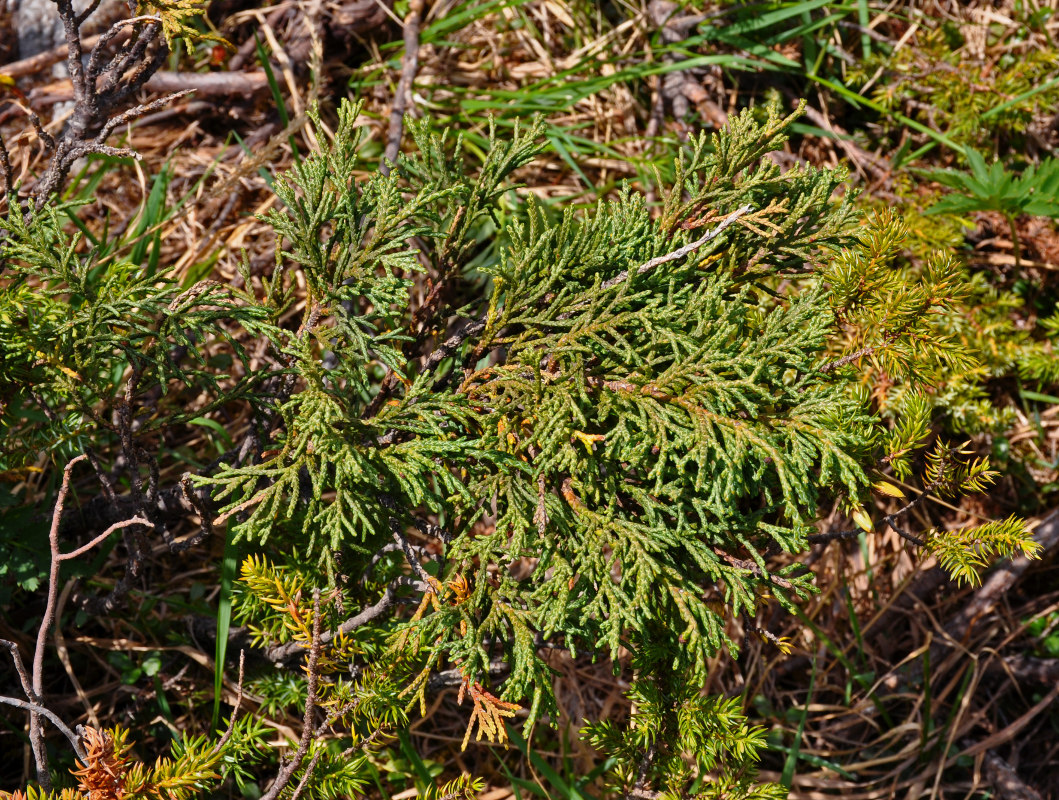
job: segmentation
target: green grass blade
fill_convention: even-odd
[[[510,8],[517,8],[530,2],[530,0],[490,0],[486,2],[480,2],[476,0],[469,0],[458,10],[451,10],[442,15],[435,21],[421,31],[420,40],[421,44],[434,44],[445,35],[464,27],[495,12]],[[402,47],[403,43],[399,40],[395,43],[395,47]]]
[[[258,58],[266,75],[269,87],[279,115],[282,126],[286,128],[290,122],[290,118],[281,91],[264,46],[255,33],[255,45]],[[292,134],[288,139],[295,162],[300,163],[300,153]]]
[[[981,119],[986,119],[999,114],[1028,98],[1040,93],[1046,91],[1059,83],[1059,77],[1055,77],[1015,97],[1010,99],[987,111],[981,115]]]
[[[559,775],[539,754],[532,750],[520,732],[511,726],[507,726],[508,735],[513,745],[528,758],[533,766],[554,788],[556,792],[551,794],[551,797],[560,797],[566,800],[596,800],[593,796],[585,792],[578,787],[570,784]]]
[[[864,677],[856,668],[842,649],[837,646],[832,640],[812,619],[808,617],[802,609],[796,607],[795,614],[804,624],[808,626],[825,646],[828,651],[844,666],[847,671],[862,689],[867,692],[871,691],[871,682]],[[873,691],[867,696],[878,711],[880,715],[887,725],[892,727],[894,724],[888,710],[876,696]]]
[[[408,760],[422,785],[421,794],[429,791],[434,785],[434,779],[428,767],[424,762],[419,754],[413,746],[407,731],[402,730],[398,732],[398,739],[400,748],[403,754]]]
[[[566,147],[561,142],[559,136],[555,135],[548,135],[547,139],[565,163],[581,178],[585,185],[595,191],[596,186],[581,169]]]
[[[862,29],[867,29],[870,23],[868,3],[867,0],[858,0],[857,4],[858,22]],[[866,32],[861,32],[861,42],[862,58],[866,60],[870,58],[872,53],[872,40],[870,35]]]
[[[1041,393],[1023,389],[1019,391],[1023,399],[1052,404],[1059,404],[1059,396]]]
[[[144,262],[147,250],[154,237],[144,235],[151,228],[156,225],[166,217],[165,208],[165,200],[171,173],[168,161],[154,179],[142,212],[132,235],[134,239],[139,237],[132,249],[129,258],[131,263],[139,265]]]
[[[870,99],[856,93],[836,82],[818,75],[806,75],[813,81],[829,88],[857,107],[863,105],[885,116],[889,116],[902,124],[928,136],[938,143],[943,144],[959,154],[966,156],[965,148],[947,136],[899,113],[890,111]]]
[[[817,672],[817,660],[813,657],[811,676],[804,709],[801,711],[799,723],[795,738],[786,758],[781,776],[780,783],[789,790],[791,787],[799,755],[800,747],[808,716],[808,711],[815,688],[815,683]]]
[[[833,0],[810,0],[806,2],[795,3],[763,14],[757,13],[760,8],[756,6],[746,9],[740,9],[745,16],[742,20],[717,29],[718,35],[737,34],[745,34],[771,27],[795,17],[804,17],[812,11],[833,4]],[[794,35],[801,36],[801,31],[796,27]]]
[[[232,590],[239,563],[238,546],[233,542],[234,535],[232,530],[228,529],[225,534],[225,544],[221,567],[219,602],[217,616],[217,635],[215,649],[213,726],[215,728],[219,725],[221,700],[229,634],[231,625],[232,607]]]

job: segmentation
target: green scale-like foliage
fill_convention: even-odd
[[[367,630],[340,631],[322,656],[332,672],[364,661],[374,675],[387,674],[386,702],[402,705],[426,694],[431,674],[454,669],[472,706],[467,733],[503,740],[505,720],[527,703],[530,723],[551,706],[551,672],[539,652],[543,644],[620,660],[622,649],[632,651],[643,712],[625,733],[603,726],[591,738],[618,758],[612,779],[626,789],[644,773],[673,790],[725,761],[721,784],[731,796],[757,796],[749,778],[762,737],[729,706],[698,697],[708,657],[734,647],[728,623],[742,614],[750,631],[757,611],[773,598],[788,609],[812,590],[811,574],[795,565],[770,570],[768,554],[804,552],[821,507],[838,499],[852,510],[868,496],[869,470],[884,467],[906,478],[930,436],[928,404],[913,393],[903,416],[887,427],[870,410],[860,362],[897,374],[913,390],[945,371],[977,366],[942,320],[964,291],[962,273],[946,260],[933,261],[920,282],[889,266],[901,232],[891,219],[857,233],[850,195],[835,199],[843,173],[800,166],[783,173],[766,155],[781,144],[789,119],[746,111],[716,136],[696,138],[679,158],[658,210],[629,188],[586,212],[554,210],[514,194],[512,181],[538,150],[536,125],[494,142],[479,175],[464,174],[462,144],[413,125],[417,153],[399,158],[389,174],[358,172],[356,108],[343,105],[334,142],[276,181],[283,207],[265,216],[282,242],[268,295],[275,300],[297,280],[307,291],[299,329],[277,332],[275,344],[286,373],[274,427],[261,461],[230,466],[201,483],[212,486],[236,535],[275,560],[248,559],[237,611],[263,643],[309,647],[308,588],[315,585],[337,599],[327,614],[332,631],[349,606],[405,596],[418,610],[381,617]],[[1033,550],[1022,523],[1012,520],[955,537],[931,533],[922,542],[965,579],[995,554]],[[941,492],[975,491],[991,474],[986,463],[936,443],[937,469],[925,481]],[[657,740],[659,762],[645,773],[631,756]],[[478,232],[493,227],[497,258],[483,257]],[[409,289],[428,263],[429,276],[412,313]],[[697,771],[678,770],[684,743],[696,751]],[[433,543],[434,555],[410,545],[413,528]],[[354,685],[335,677],[335,695],[356,697]],[[494,686],[498,658],[506,676]]]
[[[538,604],[537,626],[547,632],[576,633],[616,651],[626,630],[640,630],[661,619],[687,637],[686,665],[693,665],[722,644],[724,618],[709,611],[700,588],[723,585],[722,597],[736,612],[754,608],[754,579],[725,563],[714,548],[755,560],[772,542],[787,551],[800,551],[822,487],[855,489],[862,477],[853,454],[862,446],[866,419],[859,404],[812,370],[828,329],[825,297],[812,290],[765,314],[753,306],[747,289],[734,288],[731,273],[715,265],[702,269],[709,252],[663,266],[602,291],[601,283],[676,244],[656,229],[641,201],[626,198],[586,221],[545,232],[537,214],[525,231],[513,230],[510,254],[498,277],[507,291],[493,330],[513,332],[487,339],[488,346],[506,349],[506,363],[477,371],[462,383],[473,404],[483,409],[483,445],[512,454],[527,465],[522,471],[487,474],[473,490],[475,497],[496,497],[496,525],[491,535],[459,540],[453,556],[478,562],[477,586],[487,582],[485,570],[519,556],[538,559],[528,586],[514,581],[496,594],[506,602]],[[522,300],[540,283],[555,291],[556,297],[542,310]],[[597,261],[579,258],[579,242],[608,241]],[[721,236],[709,251],[728,245]]]
[[[0,470],[19,468],[45,450],[53,457],[101,447],[114,428],[107,421],[115,408],[132,406],[133,414],[147,388],[163,394],[155,413],[135,420],[141,435],[188,422],[234,400],[254,400],[253,390],[269,373],[251,370],[242,337],[273,337],[272,310],[243,291],[209,280],[184,290],[170,275],[159,275],[113,254],[100,259],[95,248],[85,249],[80,236],[69,237],[63,230],[63,217],[72,207],[49,205],[27,218],[12,213],[3,222],[6,231],[0,242],[0,374],[0,416],[6,433],[0,448]],[[222,372],[210,359],[222,352],[239,367]],[[52,409],[49,416],[41,412],[42,404]]]
[[[927,491],[951,496],[980,489],[996,474],[971,451],[935,440],[925,388],[946,374],[979,369],[951,315],[967,295],[966,275],[949,260],[932,260],[918,276],[893,266],[901,231],[886,218],[860,230],[840,172],[799,166],[784,173],[767,155],[782,144],[789,121],[772,108],[742,113],[724,132],[691,140],[667,183],[658,178],[658,209],[628,187],[589,211],[555,210],[519,194],[513,182],[539,151],[537,123],[493,143],[480,172],[468,176],[463,143],[412,125],[416,149],[384,171],[361,170],[356,106],[342,105],[333,141],[275,180],[280,207],[264,216],[277,240],[276,266],[259,291],[244,264],[242,290],[207,281],[188,287],[63,234],[59,207],[7,221],[0,303],[0,365],[17,379],[0,395],[8,431],[0,467],[23,467],[41,450],[118,449],[135,460],[172,428],[201,422],[221,406],[246,411],[251,431],[196,479],[212,496],[197,510],[248,554],[235,595],[235,618],[248,625],[253,641],[284,664],[311,650],[312,676],[262,690],[267,705],[284,706],[321,678],[311,700],[349,730],[355,753],[378,745],[378,735],[405,726],[410,706],[438,681],[454,681],[471,705],[467,734],[501,741],[521,704],[529,705],[529,725],[553,705],[543,646],[632,662],[635,712],[629,726],[597,725],[586,736],[616,758],[609,777],[620,792],[660,785],[674,795],[772,797],[780,790],[752,785],[753,765],[764,734],[746,724],[734,703],[700,696],[708,658],[733,644],[731,622],[784,646],[753,620],[773,598],[787,610],[813,590],[811,574],[796,564],[773,569],[767,556],[805,551],[822,507],[836,503],[869,529],[864,503],[872,483],[894,498],[902,491],[870,471],[907,480],[917,473],[917,454],[934,441],[921,478]],[[969,582],[995,556],[1036,551],[1022,521],[1012,519],[956,532],[908,535]],[[355,792],[365,778],[367,760],[333,754],[317,741],[305,750],[320,769],[307,788],[323,798]],[[872,374],[900,381],[900,411],[885,425],[868,402]],[[206,772],[177,759],[171,777],[183,798]],[[164,453],[148,463],[152,502]],[[267,339],[269,352],[249,359],[249,339]],[[297,328],[286,324],[296,297],[304,306]],[[198,741],[184,748],[219,761],[221,756]],[[213,357],[233,353],[226,372]]]
[[[666,665],[700,678],[705,658],[730,643],[724,625],[733,613],[754,612],[766,594],[788,604],[811,589],[790,567],[770,577],[762,554],[770,549],[801,552],[821,500],[832,493],[858,494],[868,482],[861,466],[873,435],[872,419],[848,384],[819,369],[832,324],[827,293],[813,285],[773,302],[766,282],[778,275],[800,275],[846,241],[851,206],[830,200],[843,175],[804,167],[784,173],[763,155],[780,144],[786,122],[772,112],[762,124],[747,112],[716,138],[701,137],[682,158],[657,219],[639,194],[627,192],[587,214],[563,213],[556,219],[532,202],[504,231],[508,242],[498,262],[482,268],[491,287],[474,336],[435,371],[406,355],[411,336],[394,312],[407,304],[407,276],[419,268],[407,239],[429,238],[443,268],[466,263],[473,223],[495,208],[513,171],[529,162],[535,151],[535,129],[495,146],[483,171],[474,181],[462,175],[444,140],[417,134],[420,154],[355,184],[354,110],[346,108],[334,147],[307,159],[276,185],[286,207],[267,218],[290,245],[277,270],[299,263],[309,292],[304,325],[281,346],[295,379],[270,461],[229,470],[215,479],[231,512],[245,513],[238,534],[260,542],[280,534],[294,536],[299,557],[333,569],[337,552],[374,551],[420,515],[442,515],[450,539],[442,581],[459,575],[470,583],[466,600],[438,602],[415,622],[418,642],[432,642],[426,664],[455,663],[470,680],[485,674],[494,643],[503,642],[513,666],[503,696],[510,701],[547,694],[547,670],[535,653],[536,636],[553,637],[571,649],[617,653],[620,646],[664,648]],[[375,411],[366,387],[389,369],[399,374],[398,391]],[[683,257],[661,258],[702,237],[733,213],[723,231]],[[517,575],[508,565],[526,558],[530,567]]]

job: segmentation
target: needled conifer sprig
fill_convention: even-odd
[[[71,772],[77,780],[77,787],[48,792],[31,785],[26,791],[0,795],[5,800],[189,800],[213,788],[227,774],[240,774],[245,781],[249,757],[264,754],[267,732],[264,726],[248,718],[235,722],[232,734],[221,740],[211,741],[207,737],[182,735],[174,744],[172,757],[159,757],[151,766],[140,761],[131,753],[133,746],[127,729],[120,727],[104,730],[88,727],[80,728],[85,756],[84,762]]]
[[[843,250],[820,275],[829,287],[832,310],[840,335],[832,339],[832,348],[841,347],[844,352],[821,367],[825,372],[855,370],[855,380],[871,391],[871,401],[889,421],[878,437],[880,478],[874,485],[880,495],[905,499],[905,492],[889,480],[889,472],[901,482],[918,477],[922,486],[905,506],[884,516],[881,525],[933,555],[956,581],[976,583],[982,570],[999,555],[1034,554],[1038,548],[1024,522],[1014,518],[969,527],[955,534],[909,531],[901,520],[911,509],[933,495],[951,497],[984,491],[997,476],[986,457],[975,457],[974,448],[948,446],[935,431],[934,406],[952,403],[952,394],[966,394],[986,373],[974,346],[991,322],[980,314],[967,322],[967,299],[979,291],[955,258],[933,255],[918,269],[901,257],[908,235],[907,227],[888,210],[874,215],[859,236],[859,246]],[[828,542],[875,528],[869,514],[850,497],[849,512],[859,528],[812,535],[809,541]],[[977,327],[976,335],[968,335],[968,327]]]
[[[969,288],[965,274],[956,259],[938,254],[928,261],[914,280],[908,270],[895,263],[908,234],[905,225],[889,211],[872,216],[860,236],[860,247],[843,249],[820,274],[830,288],[833,313],[845,337],[846,353],[824,366],[828,371],[863,360],[871,369],[907,384],[932,385],[943,375],[958,374],[974,368],[977,360],[947,328],[949,319],[967,296]]]

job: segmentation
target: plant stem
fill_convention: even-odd
[[[1020,246],[1016,223],[1016,219],[1014,213],[1007,213],[1006,217],[1010,230],[1012,241],[1015,265],[1014,266],[1014,277],[1017,278],[1019,276],[1021,263],[1020,252]]]

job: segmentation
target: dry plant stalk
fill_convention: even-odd
[[[30,742],[36,767],[38,784],[46,791],[52,791],[42,721],[42,716],[52,722],[69,740],[79,760],[86,764],[89,751],[83,749],[76,734],[66,726],[56,714],[45,707],[43,696],[44,658],[49,631],[54,623],[59,589],[59,569],[62,562],[81,556],[103,541],[116,531],[134,525],[151,525],[147,520],[139,516],[115,524],[86,544],[70,552],[62,553],[59,544],[59,528],[74,466],[87,458],[81,454],[67,463],[53,512],[49,536],[50,560],[46,609],[38,631],[31,672],[27,672],[16,643],[0,639],[0,644],[8,648],[11,653],[23,690],[29,702],[9,697],[0,697],[0,702],[30,710]]]
[[[51,151],[50,162],[31,193],[31,208],[38,211],[53,194],[59,191],[76,161],[90,154],[101,154],[140,160],[141,156],[132,149],[107,145],[107,141],[118,128],[138,117],[158,109],[191,90],[178,91],[150,102],[126,107],[164,63],[170,51],[163,34],[164,21],[160,15],[142,15],[119,21],[102,34],[82,41],[80,28],[99,6],[97,1],[80,13],[73,7],[73,0],[55,0],[66,38],[65,55],[74,92],[74,109],[71,117],[57,137],[48,132],[36,112],[27,106],[19,104],[28,117],[44,147]],[[0,181],[6,194],[15,189],[7,148],[0,140]],[[93,46],[85,53],[89,41]]]

